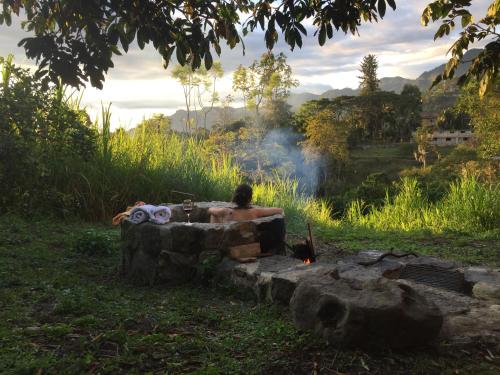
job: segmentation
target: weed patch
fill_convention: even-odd
[[[75,251],[81,254],[92,256],[108,256],[117,250],[117,246],[115,241],[110,235],[94,230],[87,230],[81,235],[77,238],[74,247]]]

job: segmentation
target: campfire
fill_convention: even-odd
[[[292,251],[292,256],[303,261],[304,264],[308,265],[316,261],[316,256],[313,241],[311,227],[309,223],[307,225],[308,236],[305,239],[304,243],[293,244],[292,246],[286,244],[288,248]]]

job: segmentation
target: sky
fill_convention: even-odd
[[[371,53],[377,56],[379,64],[378,77],[399,76],[412,79],[446,61],[448,49],[456,38],[460,29],[434,42],[433,37],[440,23],[432,24],[427,27],[420,25],[420,14],[429,1],[409,0],[396,0],[397,10],[388,9],[384,19],[372,24],[362,24],[359,37],[339,32],[321,48],[314,36],[314,29],[306,24],[308,35],[301,50],[297,48],[292,52],[281,37],[273,52],[286,54],[295,77],[301,83],[293,92],[309,92],[319,94],[331,88],[358,87],[358,68],[363,56]],[[94,120],[100,111],[101,103],[105,105],[112,104],[112,128],[121,127],[130,128],[155,113],[171,114],[184,107],[182,87],[171,77],[171,68],[177,63],[174,56],[167,71],[163,67],[161,57],[150,45],[141,51],[136,45],[129,48],[129,53],[114,57],[115,68],[109,70],[102,91],[89,86],[84,90],[82,102]],[[223,97],[228,94],[233,94],[231,88],[231,74],[239,64],[248,66],[266,51],[263,32],[254,32],[244,37],[245,56],[241,44],[232,49],[223,48],[220,59],[225,72],[224,77],[218,82],[217,89]],[[19,20],[14,19],[12,26],[0,25],[0,57],[13,53],[16,64],[33,67],[35,62],[27,59],[22,48],[17,47],[17,42],[30,34],[21,29]],[[476,20],[485,14],[491,0],[475,0],[470,10]],[[236,100],[233,106],[240,106],[240,102]]]

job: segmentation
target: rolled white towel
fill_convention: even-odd
[[[156,224],[163,224],[168,223],[170,219],[172,214],[170,208],[166,206],[158,206],[147,204],[135,208],[131,211],[129,219],[135,224],[139,224],[148,221],[152,222]]]
[[[152,210],[152,214],[150,217],[150,221],[157,224],[163,224],[168,223],[170,219],[172,214],[170,208],[166,206],[154,206],[156,207]]]
[[[130,213],[129,220],[136,224],[139,224],[148,221],[150,218],[150,214],[148,209],[144,208],[146,206],[140,206],[132,209]]]

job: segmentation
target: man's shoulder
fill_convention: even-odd
[[[211,213],[223,214],[231,212],[232,210],[231,208],[223,207],[212,207],[210,208],[209,208],[208,212]]]

